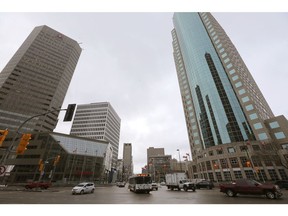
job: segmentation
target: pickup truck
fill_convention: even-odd
[[[27,184],[26,183],[25,188],[28,189],[38,188],[45,189],[49,189],[47,188],[51,187],[51,183],[49,182],[31,182]]]
[[[230,197],[234,197],[238,194],[257,195],[264,195],[268,198],[271,199],[275,199],[279,198],[284,194],[282,194],[278,185],[270,184],[262,184],[254,180],[246,179],[239,179],[231,183],[221,184],[219,185],[220,189],[220,192],[226,193],[226,195]]]

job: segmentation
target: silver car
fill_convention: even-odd
[[[78,186],[73,187],[72,191],[72,195],[77,194],[92,193],[94,193],[95,187],[94,183],[88,182],[84,182],[77,185]]]

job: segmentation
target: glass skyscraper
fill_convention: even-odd
[[[172,30],[174,57],[184,110],[188,134],[193,161],[190,172],[193,177],[200,177],[220,181],[228,180],[243,177],[256,176],[255,172],[256,166],[253,162],[254,151],[247,148],[247,143],[259,146],[265,142],[271,144],[275,137],[267,126],[268,122],[276,118],[238,52],[225,32],[213,16],[209,13],[175,13],[173,17],[174,29]],[[262,178],[273,179],[259,158],[259,162],[263,173]],[[286,129],[287,121],[284,116],[279,117],[285,124],[284,129]],[[287,168],[282,177],[287,179]],[[283,148],[276,138],[279,148]],[[253,163],[252,168],[247,165]],[[273,174],[277,167],[273,167]],[[286,138],[285,132],[281,131],[285,137]]]

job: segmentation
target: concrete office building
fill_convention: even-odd
[[[82,50],[77,42],[61,33],[54,30],[45,25],[36,27],[20,47],[15,54],[4,68],[0,74],[0,129],[5,129],[14,130],[18,128],[20,124],[30,117],[44,113],[50,110],[59,110],[61,107],[71,80]],[[26,123],[21,131],[53,131],[57,124],[59,111],[51,113],[35,118]]]
[[[164,148],[159,148],[149,147],[147,150],[147,165],[145,168],[147,171],[152,177],[153,181],[158,182],[166,181],[165,180],[165,174],[171,172],[171,155],[165,155],[165,151]]]
[[[84,137],[94,139],[101,140],[105,140],[111,143],[113,149],[113,153],[112,168],[116,168],[118,157],[119,146],[120,132],[121,119],[120,118],[109,102],[100,102],[96,103],[77,105],[76,112],[73,121],[70,133],[72,135]]]
[[[130,143],[124,143],[123,150],[123,179],[124,181],[128,181],[129,176],[133,175],[133,163],[132,148],[132,144]]]
[[[174,29],[172,30],[174,57],[183,105],[193,162],[190,163],[189,170],[190,177],[210,179],[216,181],[226,181],[239,178],[255,178],[263,181],[281,179],[287,179],[288,173],[287,152],[286,148],[288,144],[288,123],[284,116],[275,117],[252,76],[235,47],[223,29],[210,13],[175,13],[173,17]]]

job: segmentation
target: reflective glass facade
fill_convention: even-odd
[[[251,132],[235,93],[221,61],[215,49],[215,45],[211,40],[204,25],[198,13],[175,13],[173,19],[175,29],[177,37],[177,41],[179,46],[185,67],[187,79],[189,84],[193,102],[195,115],[205,147],[213,146],[219,144],[246,140]],[[217,39],[215,43],[219,43]],[[249,132],[247,133],[247,128]]]

